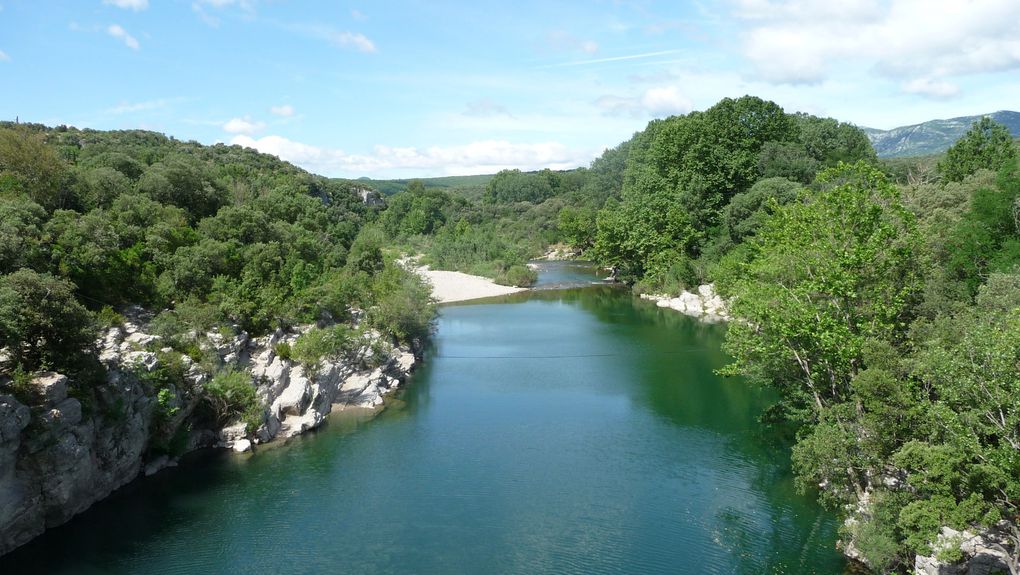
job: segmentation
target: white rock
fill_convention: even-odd
[[[162,338],[156,335],[145,334],[139,331],[135,331],[125,338],[124,342],[132,346],[136,349],[139,349],[143,348],[152,342]]]
[[[124,364],[129,367],[138,368],[144,368],[146,372],[151,372],[159,365],[159,361],[155,353],[139,351],[134,351],[124,354]]]
[[[52,372],[45,372],[34,378],[32,382],[43,396],[48,403],[56,404],[64,400],[67,396],[67,386],[68,378],[64,375]]]
[[[242,453],[247,452],[252,450],[252,442],[247,439],[239,439],[233,443],[232,448],[233,452]]]
[[[246,424],[242,422],[237,422],[239,423],[222,428],[219,433],[220,441],[225,444],[231,444],[247,437]]]
[[[293,373],[289,383],[279,396],[273,403],[273,412],[285,415],[300,415],[304,410],[307,405],[311,390],[309,380],[302,375],[293,375]]]

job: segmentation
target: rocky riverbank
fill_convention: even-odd
[[[418,362],[413,349],[388,345],[376,332],[366,332],[356,352],[338,360],[325,359],[309,367],[287,357],[286,350],[313,325],[251,339],[246,333],[210,333],[201,338],[203,361],[176,352],[149,331],[145,311],[134,308],[121,325],[108,329],[97,344],[106,379],[84,392],[63,374],[39,373],[19,386],[19,395],[0,395],[0,556],[51,528],[63,523],[136,478],[175,464],[180,455],[198,448],[216,446],[246,452],[258,444],[291,437],[319,426],[333,410],[350,408],[378,409],[385,396],[398,388]],[[212,414],[203,387],[218,373],[240,373],[255,390],[255,402],[245,413],[221,422]],[[184,376],[173,383],[153,383],[173,364]]]
[[[642,299],[654,301],[658,307],[672,309],[696,318],[707,323],[714,323],[731,320],[725,300],[715,292],[714,284],[702,284],[694,292],[684,290],[680,295],[676,296],[649,294],[640,294]]]

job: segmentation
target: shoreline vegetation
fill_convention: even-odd
[[[724,99],[706,110],[657,120],[586,167],[561,172],[504,170],[486,179],[482,195],[428,187],[418,179],[387,199],[363,183],[316,176],[274,157],[237,146],[205,146],[139,130],[105,132],[2,122],[0,130],[0,469],[40,452],[80,422],[97,430],[96,445],[115,453],[122,439],[101,430],[129,428],[137,436],[129,462],[106,460],[117,479],[137,477],[148,465],[212,438],[202,432],[234,428],[236,442],[256,440],[258,431],[303,415],[349,377],[326,366],[340,361],[372,370],[421,346],[432,328],[436,302],[453,302],[519,291],[537,280],[528,262],[559,243],[597,264],[659,305],[702,316],[707,309],[729,313],[725,349],[735,362],[723,371],[775,389],[782,399],[762,417],[762,424],[789,430],[798,486],[844,516],[843,551],[878,572],[937,572],[981,560],[1013,575],[1020,573],[1020,412],[1020,156],[1006,128],[984,117],[940,158],[881,161],[860,128],[832,119],[785,111],[773,102],[746,96]],[[10,490],[42,486],[38,499],[57,524],[79,510],[80,501],[68,501],[62,481],[88,480],[54,455],[50,483],[10,473]],[[101,335],[121,326],[135,307],[150,311],[145,332],[125,334],[120,352],[137,360],[126,370],[103,365]],[[258,376],[235,369],[246,361],[245,344],[219,354],[223,342],[274,337],[264,371],[280,371],[269,394]],[[0,531],[19,519],[18,508],[0,507]],[[417,271],[391,256],[398,253],[423,254]],[[393,386],[382,372],[359,389]]]

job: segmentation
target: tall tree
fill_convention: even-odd
[[[973,174],[980,169],[988,169],[996,171],[1017,158],[1017,151],[1007,128],[986,116],[974,124],[967,133],[948,150],[945,156],[938,164],[937,169],[946,181],[961,181],[967,176]]]

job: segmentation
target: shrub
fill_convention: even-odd
[[[514,265],[509,267],[506,271],[496,277],[495,281],[500,284],[521,287],[527,287],[534,284],[538,277],[538,273],[525,265]]]
[[[273,349],[275,354],[283,360],[290,360],[292,357],[292,349],[290,344],[286,342],[279,342],[274,345]]]
[[[203,389],[205,400],[211,408],[216,422],[221,425],[227,422],[235,416],[242,416],[250,428],[257,415],[261,415],[261,410],[253,383],[249,374],[239,371],[226,370],[219,373],[206,383]]]
[[[335,361],[351,353],[356,347],[358,342],[353,329],[343,323],[327,328],[314,328],[297,339],[290,352],[291,356],[309,370],[315,371],[323,360]]]

